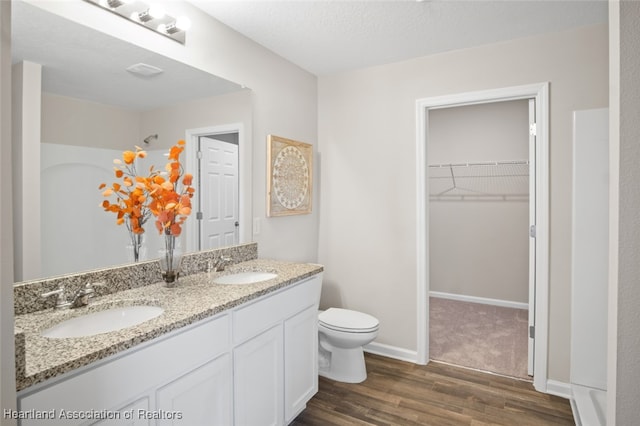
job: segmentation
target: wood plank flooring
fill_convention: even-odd
[[[369,378],[361,384],[340,383],[320,377],[319,391],[292,424],[298,426],[309,425],[336,426],[357,425],[434,425],[438,426],[457,425],[503,425],[508,426],[575,425],[569,401],[559,397],[536,392],[531,383],[436,362],[423,366],[374,355],[365,354]]]

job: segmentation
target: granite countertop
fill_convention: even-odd
[[[179,279],[179,285],[170,289],[162,282],[123,291],[92,299],[87,307],[65,310],[48,310],[15,316],[16,340],[16,370],[17,391],[23,389],[117,353],[187,325],[209,317],[323,271],[322,265],[297,263],[260,259],[256,259],[228,266],[225,271],[193,274]],[[132,305],[149,305],[162,307],[165,311],[161,315],[139,325],[112,332],[87,337],[54,339],[41,336],[43,330],[70,318],[114,307]],[[245,271],[261,271],[278,273],[276,278],[252,284],[236,285],[221,285],[211,283],[219,276]]]

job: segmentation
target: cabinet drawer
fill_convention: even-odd
[[[269,294],[246,306],[239,308],[233,312],[233,339],[235,344],[240,343],[252,337],[314,304],[317,305],[320,296],[321,278],[318,274],[289,287],[284,291],[274,294]]]

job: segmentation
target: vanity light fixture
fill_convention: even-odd
[[[152,4],[150,5],[138,0],[84,0],[103,9],[122,17],[128,20],[181,43],[185,44],[186,32],[190,26],[190,20],[186,17],[179,17],[177,18],[167,15],[161,6]]]
[[[187,31],[191,25],[191,21],[186,17],[179,17],[176,21],[168,25],[162,24],[158,25],[157,30],[162,33],[170,34],[174,34],[180,31]]]
[[[137,21],[144,23],[148,22],[155,19],[162,19],[165,15],[165,11],[161,6],[155,5],[151,5],[148,9],[142,12],[138,13],[134,12],[130,17],[132,20]]]
[[[105,6],[105,3],[107,7],[115,9],[125,4],[129,4],[131,0],[106,0],[103,2],[101,2],[101,5]]]

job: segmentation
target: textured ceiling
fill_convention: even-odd
[[[322,75],[399,61],[421,56],[545,33],[559,31],[575,27],[607,22],[607,0],[499,1],[475,0],[471,1],[439,0],[418,2],[411,0],[362,1],[334,0],[244,1],[188,0],[192,3],[220,21],[315,75]]]

